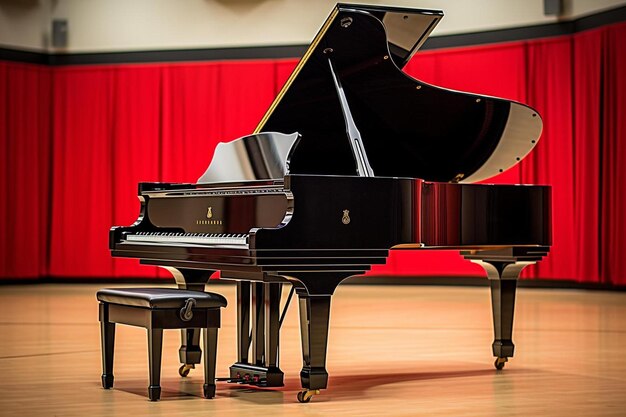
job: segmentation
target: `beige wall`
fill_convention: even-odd
[[[68,52],[93,52],[228,47],[243,46],[305,44],[309,42],[335,3],[335,0],[0,0],[0,46],[36,50],[52,50],[48,42],[51,19],[62,18],[69,20],[69,41]],[[543,0],[363,0],[358,3],[387,4],[413,7],[443,9],[445,16],[433,36],[556,22],[557,18],[543,16]],[[606,0],[564,0],[566,13],[559,19],[569,19],[626,4],[626,1]]]
[[[44,37],[50,20],[51,12],[50,7],[51,5],[50,0],[0,0],[0,46],[7,46],[22,49],[43,50],[48,41]]]

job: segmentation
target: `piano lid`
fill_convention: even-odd
[[[296,174],[355,175],[355,163],[336,86],[333,80],[332,67],[340,82],[354,123],[360,132],[362,145],[375,176],[411,177],[434,181],[450,181],[471,182],[489,178],[513,166],[532,150],[542,130],[541,118],[535,110],[522,104],[498,98],[454,91],[430,85],[409,76],[400,70],[424,42],[443,15],[442,11],[347,4],[338,4],[327,19],[307,51],[255,131],[299,132],[303,137],[291,157],[290,172]]]

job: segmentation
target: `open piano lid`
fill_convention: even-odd
[[[290,174],[355,175],[355,162],[346,132],[346,126],[329,64],[329,58],[342,85],[354,122],[361,134],[363,146],[375,176],[411,177],[434,181],[450,181],[471,182],[489,178],[513,166],[532,150],[541,133],[542,125],[541,118],[535,110],[519,103],[497,98],[459,92],[433,86],[412,78],[400,70],[426,39],[443,15],[442,11],[347,4],[338,4],[327,19],[296,68],[257,127],[255,133],[270,131],[287,133],[298,132],[303,137],[291,155]]]

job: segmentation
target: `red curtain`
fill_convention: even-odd
[[[600,195],[601,217],[600,240],[600,275],[603,282],[615,282],[626,283],[626,217],[626,180],[623,173],[626,166],[626,90],[626,56],[624,49],[626,38],[626,24],[609,27],[603,35],[602,80],[604,81],[602,86],[601,139],[602,146]]]
[[[550,256],[537,266],[536,274],[548,278],[570,278],[576,276],[575,264],[569,255],[575,253],[575,248],[579,243],[573,227],[574,215],[574,192],[575,182],[574,177],[572,108],[571,39],[553,39],[534,42],[528,46],[528,78],[533,81],[528,84],[528,102],[538,110],[544,121],[544,127],[541,139],[530,157],[521,164],[521,178],[523,183],[552,184],[552,194],[553,216],[558,220],[553,222],[553,243]]]
[[[575,243],[570,259],[577,274],[584,277],[587,282],[601,282],[599,263],[603,256],[600,252],[600,207],[601,195],[600,191],[601,179],[600,170],[602,159],[600,121],[602,108],[601,104],[602,80],[601,74],[602,56],[602,40],[605,30],[594,30],[573,36],[572,48],[573,60],[573,128],[573,162],[574,170],[572,179],[573,183],[573,229],[576,233],[574,239]]]
[[[48,254],[50,218],[50,193],[49,170],[51,165],[50,152],[51,143],[49,139],[51,86],[49,69],[31,65],[0,62],[0,185],[2,192],[0,207],[0,218],[2,222],[0,237],[0,278],[37,278],[45,274]]]
[[[114,93],[113,71],[94,68],[63,68],[54,73],[54,120],[52,136],[53,148],[52,152],[51,223],[49,275],[87,277],[112,275],[112,259],[103,255],[108,249],[107,241],[102,234],[106,232],[112,221],[111,206],[113,184],[112,153],[113,146],[111,129],[114,125],[112,115],[113,111],[112,100]]]
[[[160,66],[138,66],[132,72],[119,68],[113,71],[114,93],[112,111],[112,123],[109,137],[106,141],[111,143],[111,167],[113,180],[107,193],[111,200],[105,207],[110,211],[111,224],[120,225],[130,225],[136,220],[140,205],[137,196],[137,183],[144,181],[163,181],[161,173],[161,157],[162,153],[161,134],[162,124],[161,120],[162,108],[161,98],[162,94],[162,72]],[[116,258],[112,260],[111,275],[128,277],[135,276],[145,276],[156,277],[157,268],[141,266],[135,261]],[[98,233],[107,232],[100,228]]]
[[[51,68],[0,62],[0,183],[6,193],[0,206],[0,216],[6,221],[0,239],[0,278],[167,276],[151,267],[139,266],[136,260],[111,259],[108,249],[108,227],[131,224],[138,216],[137,183],[143,181],[195,182],[210,162],[215,145],[251,132],[297,63],[296,59],[174,64],[86,66]],[[626,110],[626,55],[621,52],[626,36],[626,24],[618,24],[565,37],[418,53],[405,70],[421,80],[444,87],[504,97],[534,105],[544,117],[544,133],[535,150],[522,163],[488,182],[505,183],[552,184],[554,196],[554,245],[548,258],[524,276],[626,285],[624,242],[626,234],[626,183],[620,171],[626,157],[626,118],[620,117]],[[480,268],[463,260],[456,252],[393,251],[387,265],[373,267],[373,274],[416,275],[483,275]]]
[[[195,182],[208,166],[217,143],[241,136],[252,130],[276,94],[276,71],[274,62],[229,62],[224,63],[87,67],[60,68],[54,73],[54,129],[52,135],[52,220],[50,254],[48,275],[85,278],[115,276],[168,276],[155,268],[140,266],[136,260],[112,259],[108,254],[108,229],[113,225],[129,225],[138,216],[137,182],[157,181]]]

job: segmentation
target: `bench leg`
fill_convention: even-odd
[[[162,347],[163,329],[150,329],[149,327],[148,332],[149,358],[149,377],[150,383],[148,391],[149,391],[149,397],[151,401],[155,401],[159,400],[161,391],[160,382],[161,361],[162,353]]]
[[[115,323],[110,323],[105,321],[101,321],[101,338],[102,360],[102,367],[103,371],[102,376],[102,384],[103,388],[108,389],[112,388],[114,383],[113,368],[115,333]]]
[[[218,328],[205,328],[203,333],[204,339],[204,349],[205,353],[204,364],[204,368],[205,382],[203,386],[204,397],[208,399],[213,398],[215,395],[216,388],[215,384],[216,362]]]

